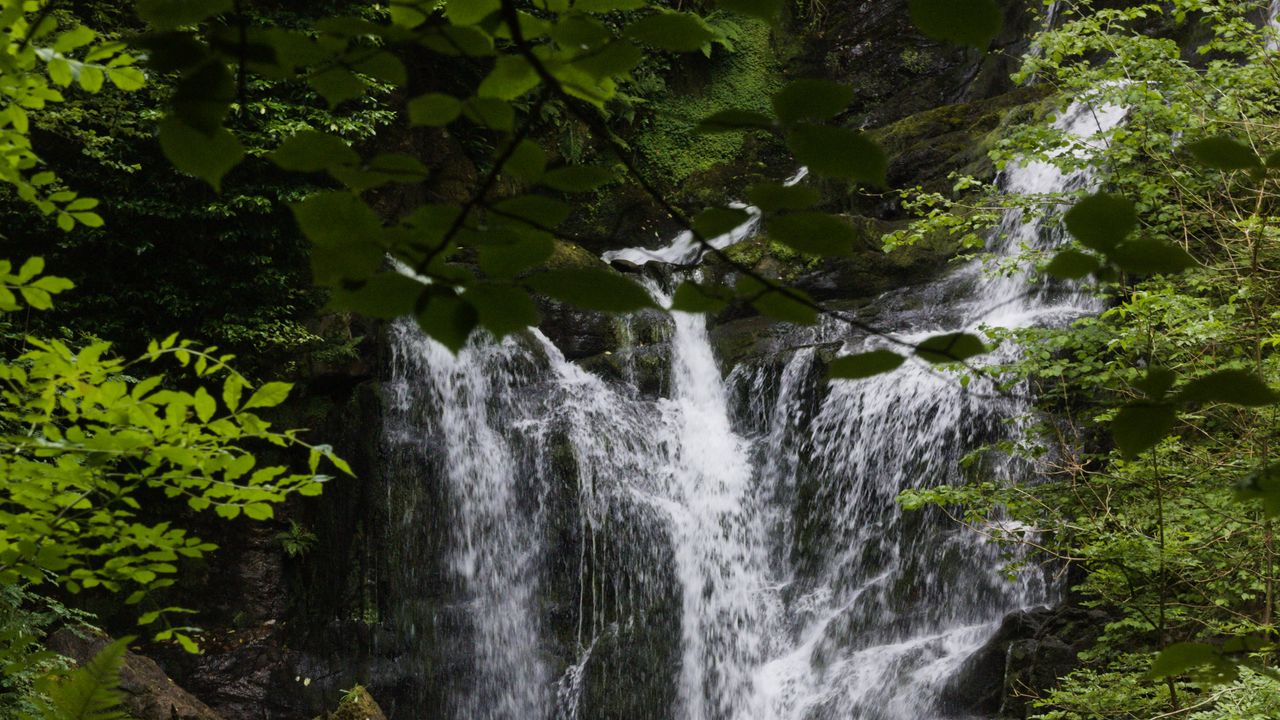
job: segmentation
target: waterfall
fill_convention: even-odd
[[[1051,602],[1056,590],[1033,562],[1010,581],[1003,570],[1013,555],[936,511],[902,512],[895,499],[905,489],[963,481],[961,457],[990,442],[1015,437],[1011,423],[1030,408],[979,379],[968,385],[913,360],[892,373],[860,381],[825,382],[822,363],[832,347],[853,353],[882,343],[835,322],[793,332],[776,355],[728,369],[718,366],[704,316],[676,312],[650,321],[670,324],[667,391],[658,398],[638,390],[633,369],[608,381],[570,362],[538,331],[498,341],[480,336],[455,356],[407,323],[394,324],[384,439],[395,485],[388,490],[387,511],[394,521],[390,591],[399,610],[388,622],[404,645],[398,656],[404,675],[422,687],[407,718],[443,710],[450,720],[594,720],[605,716],[667,720],[911,720],[948,717],[941,699],[953,674],[1011,611]],[[911,342],[942,332],[1063,322],[1096,309],[1092,297],[1067,284],[1034,284],[1022,273],[993,273],[974,260],[928,285],[884,295],[881,316],[898,339]],[[1015,210],[1007,213],[991,240],[990,253],[1001,259],[1058,246],[1065,239],[1058,224]],[[1090,170],[1062,173],[1046,162],[1011,166],[1000,180],[1007,192],[1034,195],[1086,189],[1094,182]],[[1070,143],[1062,151],[1084,155],[1125,115],[1121,109],[1078,102],[1056,121]],[[1006,458],[986,456],[976,465],[984,480],[1007,483],[1032,470]],[[643,693],[642,710],[601,712],[598,705],[629,693]],[[670,247],[632,258],[696,260],[678,236]],[[747,224],[720,240],[727,243],[754,233],[756,213]],[[650,281],[655,299],[667,304],[669,288]]]

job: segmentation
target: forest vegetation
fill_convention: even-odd
[[[0,446],[0,718],[125,718],[118,675],[128,647],[167,659],[221,642],[186,580],[206,572],[223,539],[263,522],[288,558],[304,557],[326,541],[290,513],[362,480],[322,431],[307,429],[307,378],[368,360],[382,323],[405,317],[455,353],[478,336],[516,336],[566,307],[613,316],[660,309],[637,277],[597,261],[595,252],[625,244],[632,230],[690,233],[717,269],[674,289],[670,310],[801,325],[839,323],[884,340],[880,349],[829,358],[830,379],[854,383],[920,361],[975,391],[1034,398],[1016,434],[965,458],[967,483],[904,491],[898,500],[908,510],[936,509],[1009,549],[1011,576],[1033,563],[1054,567],[1069,604],[1101,613],[1071,669],[1047,688],[1006,688],[1044,720],[1280,718],[1277,517],[1280,513],[1280,425],[1280,36],[1260,0],[1169,0],[1164,2],[911,0],[899,10],[939,45],[979,58],[1002,32],[1009,5],[1033,14],[1039,26],[1012,79],[1018,104],[992,105],[952,152],[969,163],[948,176],[897,186],[896,156],[911,153],[912,122],[950,123],[937,109],[884,120],[848,110],[862,91],[838,78],[794,76],[801,45],[847,5],[799,0],[398,0],[386,3],[268,0],[0,0]],[[1103,309],[1065,327],[996,328],[907,340],[791,281],[827,261],[872,249],[892,261],[943,244],[959,259],[979,257],[998,218],[1011,211],[1065,225],[1070,245],[987,267],[990,274],[1028,272],[1039,289],[1083,288]],[[1069,171],[1097,167],[1101,183],[1049,196],[1011,195],[986,171],[1035,160]],[[1085,153],[1055,120],[1076,101],[1124,109],[1124,120]],[[47,646],[65,627],[103,629],[122,638],[79,667]],[[760,236],[728,250],[710,243],[751,218],[718,184],[727,173],[750,178],[741,191],[762,214]],[[1036,481],[1009,484],[983,476],[992,456],[1013,456],[1037,468]],[[880,202],[911,216],[899,222],[857,222],[849,216]],[[808,168],[815,181],[786,186],[767,166]],[[692,99],[679,94],[700,75],[712,78]]]

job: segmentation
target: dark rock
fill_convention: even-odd
[[[120,674],[121,688],[125,696],[123,704],[130,716],[138,720],[223,720],[221,716],[190,693],[177,685],[168,677],[156,662],[144,656],[129,651],[125,654]],[[72,659],[83,665],[113,641],[110,637],[101,634],[64,629],[55,632],[45,643],[49,649]]]
[[[1029,700],[1040,695],[1079,665],[1078,654],[1094,644],[1109,616],[1101,610],[1065,606],[1054,608],[1040,608],[1016,612],[1007,616],[998,631],[986,644],[967,660],[943,694],[943,702],[951,711],[1004,718],[1026,718],[1030,709]]]

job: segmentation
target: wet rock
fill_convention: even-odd
[[[1029,700],[1040,695],[1079,665],[1078,653],[1093,646],[1109,616],[1103,611],[1068,606],[1055,608],[1040,608],[1016,612],[1007,616],[994,636],[967,660],[943,694],[943,701],[949,709],[958,712],[1005,718],[1026,718],[1030,710]]]
[[[175,684],[154,660],[130,651],[125,654],[120,674],[121,689],[125,695],[123,705],[130,715],[137,720],[223,720],[221,716],[186,690]],[[46,643],[50,650],[71,658],[79,664],[85,663],[113,641],[102,634],[82,633],[68,629],[62,629],[53,634]]]

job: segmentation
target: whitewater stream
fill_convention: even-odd
[[[606,380],[573,364],[537,331],[496,342],[479,338],[455,356],[405,322],[394,326],[385,443],[403,485],[388,497],[389,510],[400,524],[399,629],[410,638],[433,633],[416,671],[447,680],[424,695],[416,716],[480,720],[597,720],[612,693],[644,693],[647,717],[657,720],[913,720],[949,717],[943,698],[949,680],[1009,612],[1053,602],[1056,590],[1048,569],[1031,562],[1011,581],[1004,570],[1010,553],[935,511],[902,511],[895,499],[902,490],[959,481],[962,455],[1013,433],[1009,420],[1027,412],[1025,402],[912,361],[892,373],[861,381],[825,382],[819,348],[838,346],[850,353],[881,344],[834,321],[789,331],[776,354],[732,368],[718,364],[703,316],[674,312],[668,320],[654,319],[668,334],[661,392],[642,393],[630,372]],[[882,296],[880,323],[907,342],[941,332],[1064,322],[1097,309],[1092,298],[1065,285],[1032,284],[1022,272],[992,272],[990,264],[972,260],[924,286]],[[1060,227],[1010,211],[992,236],[990,251],[998,260],[1063,243]],[[1045,163],[1027,163],[1007,169],[1000,182],[1011,194],[1055,193],[1089,186],[1090,173],[1063,174]],[[1076,104],[1057,121],[1081,151],[1124,117],[1119,109]],[[680,236],[664,249],[615,252],[610,259],[696,265],[701,251]],[[987,480],[1008,480],[1031,470],[1018,462],[995,459],[982,464]],[[751,220],[715,244],[738,242],[756,232],[757,211]],[[445,524],[430,542],[421,540],[428,517]],[[666,304],[668,287],[649,279],[656,301]]]

